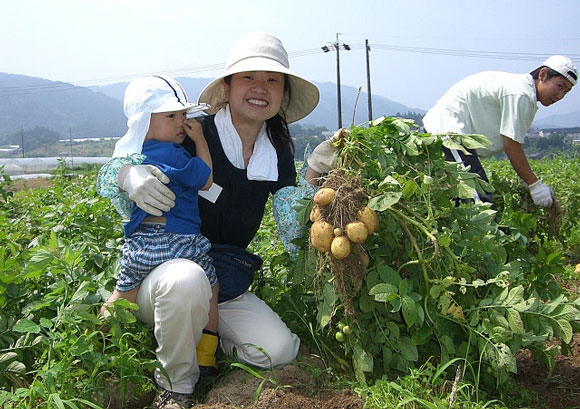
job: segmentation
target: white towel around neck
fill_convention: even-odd
[[[247,180],[266,181],[278,181],[278,157],[275,149],[268,137],[266,130],[266,124],[264,123],[255,141],[252,155],[250,158],[247,169]],[[229,106],[224,107],[215,114],[214,120],[223,149],[229,161],[238,169],[244,169],[244,164],[243,151],[241,139],[234,126],[231,117]]]

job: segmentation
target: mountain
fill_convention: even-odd
[[[49,128],[61,134],[66,138],[71,131],[73,138],[120,136],[126,131],[126,119],[123,112],[122,100],[127,83],[117,83],[103,86],[85,87],[28,76],[0,73],[0,137],[19,132],[21,128],[31,129],[37,126]],[[330,82],[320,83],[315,82],[321,93],[320,103],[312,113],[298,123],[305,127],[325,127],[330,130],[337,129],[337,117],[336,84]],[[410,112],[424,113],[424,110],[409,107],[378,95],[373,95],[372,106],[374,118]],[[538,119],[532,124],[536,128],[551,128],[580,126],[580,112],[563,115],[554,115]],[[341,86],[343,126],[349,126],[353,121],[353,113],[358,92],[357,88],[349,86]],[[205,85],[210,82],[211,78],[199,78],[179,77],[179,81],[184,87],[191,101],[195,100]],[[361,124],[368,120],[367,105],[367,94],[360,92],[356,106],[355,124]]]
[[[119,135],[126,127],[126,119],[123,113],[122,103],[116,99],[89,89],[62,82],[51,81],[39,78],[12,74],[0,73],[0,135],[6,135],[19,132],[21,128],[30,129],[37,126],[49,128],[68,137],[70,132],[75,138],[86,137],[98,137]]]
[[[533,128],[557,128],[576,127],[580,127],[580,111],[576,111],[568,114],[550,115],[534,121],[532,125]]]
[[[298,122],[307,127],[323,126],[331,130],[337,128],[337,88],[336,84],[329,82],[322,83],[314,82],[319,88],[321,97],[318,106],[310,115]],[[381,96],[373,95],[372,105],[373,117],[389,116],[410,111],[421,113],[426,111],[415,108],[410,108]],[[353,113],[358,92],[357,88],[349,86],[341,86],[341,105],[343,126],[349,126],[352,122]],[[184,88],[190,100],[194,101],[204,88],[212,79],[208,78],[198,78],[180,77],[176,79]],[[128,83],[118,83],[103,86],[91,87],[90,89],[122,101],[125,87]],[[354,124],[359,124],[368,120],[368,113],[367,94],[361,92],[358,100]]]

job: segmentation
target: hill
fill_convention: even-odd
[[[92,91],[88,88],[76,86],[67,83],[51,81],[39,78],[12,74],[0,73],[0,135],[7,135],[25,129],[30,129],[36,127],[46,127],[68,137],[70,131],[76,137],[98,137],[119,135],[125,128],[126,120],[124,116],[121,102],[104,94]]]
[[[321,96],[319,104],[313,112],[298,123],[306,127],[325,127],[331,130],[337,128],[337,87],[335,83],[328,82],[322,83],[314,82],[319,88]],[[373,95],[373,117],[387,116],[410,111],[424,113],[424,110],[408,107],[378,95]],[[349,126],[352,120],[355,103],[358,92],[357,88],[349,86],[341,86],[343,126]],[[177,79],[184,88],[190,100],[196,100],[201,91],[212,79],[208,78],[200,78],[181,77]],[[116,99],[122,101],[127,83],[117,83],[104,86],[92,87],[90,89]],[[355,124],[359,124],[368,120],[367,93],[360,93],[356,111]]]
[[[580,126],[580,111],[576,111],[568,114],[550,115],[542,118],[538,118],[534,121],[532,126],[535,128],[557,128],[576,127]]]
[[[0,73],[0,137],[19,132],[21,127],[26,130],[36,127],[46,127],[67,138],[71,131],[73,138],[89,138],[109,136],[121,136],[126,130],[126,119],[123,112],[122,103],[126,82],[92,87],[81,87],[66,83],[14,74]],[[320,103],[311,114],[299,122],[303,127],[325,127],[330,130],[337,128],[337,117],[336,84],[329,82],[321,83],[315,82],[321,93]],[[411,111],[423,114],[424,110],[412,108],[375,94],[373,98],[373,117],[390,116]],[[536,128],[551,128],[580,126],[580,111],[565,115],[553,115],[537,119],[532,125]],[[358,91],[355,87],[342,86],[342,114],[343,126],[349,126],[352,122]],[[205,85],[210,82],[211,78],[178,77],[191,100],[195,100]],[[367,94],[361,92],[358,100],[354,124],[361,124],[368,120],[367,101]]]

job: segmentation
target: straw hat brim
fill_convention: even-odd
[[[273,59],[262,57],[251,57],[238,62],[228,69],[219,77],[210,82],[201,92],[197,103],[205,103],[209,104],[211,108],[204,111],[209,114],[215,114],[225,102],[227,102],[222,81],[224,78],[237,73],[255,71],[261,71],[278,72],[286,75],[289,80],[290,93],[291,97],[289,102],[286,92],[281,105],[280,114],[288,123],[293,123],[305,117],[315,109],[320,99],[320,94],[318,89],[315,84],[297,75]]]

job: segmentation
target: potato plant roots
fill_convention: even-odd
[[[320,207],[320,219],[329,223],[335,228],[341,228],[343,232],[347,224],[357,220],[357,214],[365,205],[368,197],[362,186],[359,175],[348,174],[343,170],[336,170],[328,175],[321,187],[334,189],[336,193],[334,199],[330,204]],[[334,285],[337,292],[343,299],[345,314],[354,321],[354,311],[352,307],[352,301],[359,293],[365,276],[366,268],[364,260],[364,249],[359,243],[351,243],[351,253],[346,258],[339,260],[335,258],[330,253],[319,253],[319,272],[323,269],[326,262],[330,263],[330,269],[334,279]]]

